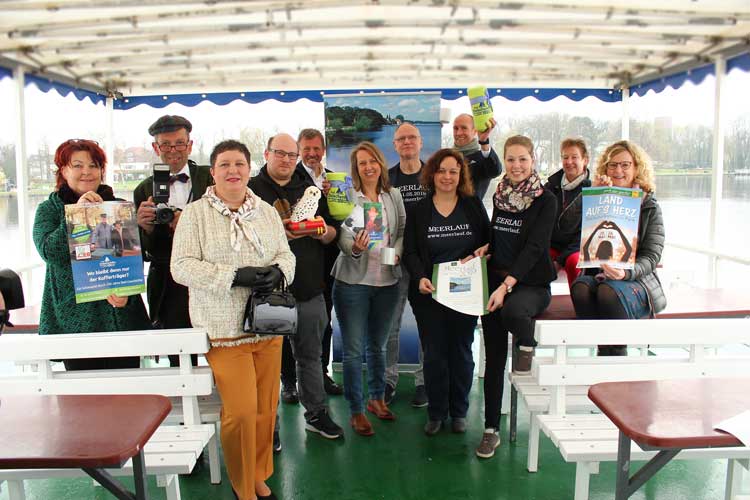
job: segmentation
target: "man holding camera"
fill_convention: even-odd
[[[177,115],[163,115],[147,129],[153,138],[152,147],[163,163],[154,165],[154,174],[141,182],[134,191],[134,203],[138,207],[137,218],[144,260],[150,261],[147,285],[147,294],[151,321],[156,328],[191,328],[188,305],[188,289],[173,280],[170,270],[170,263],[174,231],[182,210],[188,203],[200,199],[212,181],[208,168],[199,166],[188,158],[192,149],[192,142],[189,135],[193,125],[185,118]],[[176,355],[169,355],[170,366],[178,366],[180,358]],[[192,358],[193,365],[197,365],[197,355]]]

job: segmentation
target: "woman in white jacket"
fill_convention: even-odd
[[[236,497],[243,500],[275,498],[265,482],[273,472],[272,440],[279,390],[282,338],[243,332],[243,314],[251,291],[267,291],[276,287],[284,276],[289,283],[294,277],[295,258],[289,248],[282,223],[276,210],[256,196],[247,186],[250,175],[250,154],[245,145],[236,141],[223,141],[216,146],[211,155],[211,172],[215,185],[208,188],[202,199],[188,205],[181,214],[174,236],[171,264],[171,271],[175,281],[189,288],[189,307],[192,324],[207,330],[211,345],[206,357],[212,370],[223,405],[221,420],[221,440],[228,474]]]

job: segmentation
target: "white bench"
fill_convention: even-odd
[[[576,463],[575,500],[588,499],[590,474],[598,473],[600,461],[616,461],[618,431],[605,415],[590,413],[594,403],[584,401],[584,391],[592,384],[603,382],[711,377],[750,377],[750,355],[723,352],[750,342],[750,319],[669,319],[654,321],[615,320],[605,321],[537,321],[536,336],[540,346],[553,348],[552,360],[534,360],[531,378],[549,393],[548,414],[533,414],[529,433],[528,468],[531,473],[538,468],[539,430],[545,433],[559,449],[564,460]],[[676,459],[728,459],[727,498],[733,498],[741,481],[741,465],[747,468],[750,448],[716,448],[682,451]],[[680,348],[665,356],[596,357],[585,354],[596,344],[603,345],[631,344],[648,345],[652,348]],[[645,461],[657,453],[643,451],[634,444],[631,459]],[[570,354],[580,348],[585,347],[581,356]],[[532,402],[534,396],[529,393],[528,398]]]
[[[158,394],[167,396],[180,403],[165,423],[159,427],[144,449],[147,474],[156,476],[158,485],[166,488],[168,500],[180,500],[179,474],[190,474],[201,453],[206,450],[209,457],[212,484],[221,481],[215,424],[202,424],[198,398],[212,394],[213,378],[209,367],[191,367],[190,354],[202,354],[208,351],[209,345],[205,331],[200,329],[163,330],[53,335],[44,336],[24,334],[0,336],[0,361],[35,366],[34,371],[18,371],[0,376],[0,394],[13,395],[45,394],[50,395],[73,394]],[[131,356],[144,356],[179,354],[181,366],[173,368],[144,368],[115,370],[61,371],[53,370],[53,360]],[[86,474],[81,471],[68,469],[43,469],[39,470],[0,470],[0,482],[6,481],[10,500],[21,500],[25,498],[23,481],[27,479],[82,476]],[[123,468],[108,470],[113,475],[132,475],[132,465],[129,461]],[[175,422],[179,425],[168,425],[168,421]]]

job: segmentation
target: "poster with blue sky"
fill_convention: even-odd
[[[398,126],[405,121],[412,123],[419,129],[423,142],[420,158],[425,160],[441,147],[440,98],[440,92],[419,93],[324,95],[326,141],[327,145],[326,158],[326,167],[334,171],[343,172],[350,172],[350,151],[361,141],[372,141],[384,154],[388,169],[400,160],[393,146],[394,133]]]

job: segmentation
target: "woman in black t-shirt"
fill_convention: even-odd
[[[530,138],[515,135],[507,140],[504,147],[505,174],[499,183],[493,198],[493,210],[489,244],[477,249],[475,255],[488,258],[489,288],[491,292],[488,304],[489,314],[482,317],[486,359],[484,386],[485,408],[485,431],[476,453],[480,458],[490,458],[500,443],[498,433],[503,386],[503,374],[507,357],[508,333],[514,336],[513,373],[527,373],[530,369],[535,346],[533,317],[543,312],[550,302],[550,284],[557,276],[549,254],[550,242],[556,215],[556,200],[553,194],[543,188],[541,180],[535,169],[534,148]]]
[[[454,261],[473,256],[474,249],[488,242],[489,224],[486,212],[480,201],[474,196],[470,173],[462,154],[455,149],[441,149],[430,158],[422,170],[422,184],[428,195],[417,203],[407,217],[404,245],[404,261],[411,277],[409,296],[417,323],[424,354],[424,370],[425,386],[428,397],[428,421],[423,430],[431,437],[439,432],[445,420],[450,414],[453,432],[465,433],[468,396],[472,382],[474,365],[471,348],[477,317],[455,311],[435,301],[431,295],[435,290],[431,277],[434,264]]]

